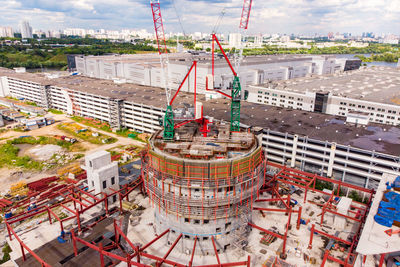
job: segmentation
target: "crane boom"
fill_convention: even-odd
[[[247,30],[249,21],[250,13],[252,5],[252,0],[244,0],[242,11],[242,13],[239,28],[246,30]]]
[[[158,0],[154,1],[150,1],[150,2],[152,10],[153,19],[156,37],[157,41],[158,49],[160,55],[164,53],[166,54],[168,53],[167,49],[165,36],[164,29],[161,12],[160,4]]]
[[[214,46],[214,41],[215,41],[229,66],[231,70],[234,77],[230,96],[222,92],[218,91],[217,92],[231,99],[231,115],[230,132],[236,132],[240,131],[240,123],[241,101],[241,87],[240,80],[237,73],[233,67],[230,61],[218,39],[216,35],[213,32],[212,37],[212,72],[214,75],[214,55],[215,51]]]

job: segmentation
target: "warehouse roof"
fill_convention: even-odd
[[[146,53],[144,54],[120,55],[89,56],[80,56],[90,60],[101,60],[105,62],[115,63],[119,62],[124,63],[134,63],[139,65],[158,64],[160,59],[158,53]],[[243,66],[249,66],[270,63],[274,63],[292,61],[310,61],[313,57],[304,55],[259,55],[257,56],[245,56],[241,64]],[[168,57],[170,64],[176,64],[191,65],[193,60],[197,60],[200,67],[201,66],[211,66],[211,53],[201,53],[197,54],[183,53],[169,53]],[[216,55],[215,60],[215,67],[226,67],[228,66],[223,57]],[[234,60],[232,56],[230,59],[233,63]]]
[[[400,149],[400,128],[394,126],[370,123],[368,126],[357,126],[347,123],[345,117],[282,108],[247,102],[243,102],[241,109],[241,122],[250,126],[257,126],[279,132],[292,134],[296,134],[323,141],[335,142],[344,145],[348,145],[359,148],[398,156]],[[206,101],[204,109],[204,114],[228,121],[230,121],[230,101],[223,99],[217,99],[212,102]]]
[[[398,156],[400,149],[400,127],[378,124],[371,124],[365,127],[356,127],[350,124],[346,124],[344,117],[335,116],[318,113],[287,109],[248,102],[243,102],[241,111],[242,122],[251,126],[257,126],[275,131],[304,136],[323,141],[328,141],[360,148]],[[49,84],[92,94],[129,101],[159,108],[165,108],[165,91],[161,88],[132,84],[117,84],[110,80],[95,79],[82,76],[67,76],[51,79],[47,78],[42,74],[18,73],[0,68],[0,76],[6,76],[17,77],[24,80],[34,80],[43,84]],[[216,99],[205,101],[204,95],[199,95],[197,99],[204,104],[204,114],[219,119],[230,121],[230,99]],[[174,103],[174,109],[184,103],[193,103],[193,94],[180,92]]]
[[[382,103],[400,105],[400,69],[391,67],[375,66],[341,73],[337,73],[330,75],[318,75],[310,77],[297,78],[283,81],[278,81],[263,85],[265,87],[273,88],[287,91],[301,93],[310,92],[329,92],[334,95],[349,98]]]

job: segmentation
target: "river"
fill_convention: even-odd
[[[389,62],[377,61],[373,61],[375,62],[363,62],[362,64],[366,63],[368,67],[375,66],[395,67],[397,67],[397,63]],[[356,55],[361,55],[359,54],[336,54],[333,56],[336,56],[338,58],[344,58],[355,59],[359,59],[354,56]],[[370,54],[361,54],[364,55],[365,57],[369,57],[372,55]]]

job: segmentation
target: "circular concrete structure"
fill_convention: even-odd
[[[250,230],[247,223],[251,218],[252,203],[257,197],[258,191],[264,182],[265,161],[260,142],[253,133],[247,132],[229,133],[229,129],[223,125],[214,125],[206,138],[197,132],[192,124],[179,129],[174,136],[180,141],[166,142],[162,141],[162,131],[158,131],[150,138],[149,149],[143,154],[142,163],[142,174],[145,188],[155,208],[155,222],[157,235],[170,228],[166,243],[171,244],[182,234],[182,241],[175,247],[185,253],[190,253],[197,238],[196,253],[206,255],[215,253],[213,240],[219,253],[233,247],[243,248],[247,243],[247,236]]]

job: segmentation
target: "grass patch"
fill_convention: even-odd
[[[107,122],[104,122],[90,118],[77,116],[73,116],[72,119],[77,122],[88,126],[102,130],[108,132],[113,132],[110,126]],[[143,142],[145,142],[145,140],[143,140],[138,137],[140,133],[127,129],[129,128],[123,128],[121,129],[116,131],[115,133],[120,136]]]
[[[104,122],[90,118],[87,118],[78,116],[74,116],[70,118],[79,123],[92,127],[108,132],[112,132],[112,130],[110,126],[107,122]]]
[[[70,151],[73,144],[69,142],[51,137],[41,136],[37,138],[30,136],[27,137],[17,138],[9,141],[9,143],[14,144],[25,144],[38,145],[42,145],[51,144],[59,146],[66,149]]]
[[[18,132],[25,132],[25,130],[21,127],[17,127],[13,129],[13,131]]]
[[[6,244],[3,248],[2,251],[4,254],[3,253],[3,257],[0,261],[0,264],[2,264],[10,260],[10,252],[12,252],[12,251],[9,245],[8,244],[7,242]]]
[[[78,132],[79,128],[82,128],[77,125],[73,123],[67,123],[65,124],[61,124],[57,125],[57,128],[75,137],[89,142],[93,144],[109,144],[114,143],[118,140],[116,138],[110,137],[110,136],[98,133],[98,136],[93,136],[92,134],[93,132],[89,130]]]
[[[54,114],[63,114],[63,112],[59,110],[55,109],[49,109],[48,111]]]
[[[26,104],[37,107],[38,106],[36,102],[30,101],[25,101]]]
[[[19,167],[28,170],[42,170],[45,166],[45,162],[37,161],[33,159],[28,156],[18,156],[20,149],[15,145],[21,144],[40,145],[44,145],[51,144],[59,146],[69,151],[82,151],[80,144],[73,144],[66,141],[61,140],[51,137],[41,136],[37,138],[30,136],[26,136],[28,137],[16,138],[12,140],[8,140],[4,145],[0,145],[0,167]],[[78,154],[73,158],[76,159],[83,157],[83,154]]]
[[[76,154],[74,156],[74,160],[77,160],[84,157],[85,155],[81,153]]]
[[[18,153],[20,149],[12,144],[11,144],[9,140],[7,143],[0,146],[0,155],[2,155],[0,158],[0,167],[5,167],[3,166],[12,167],[20,167],[25,169],[34,170],[42,170],[43,166],[42,162],[36,161],[27,156],[20,157],[19,158]]]

